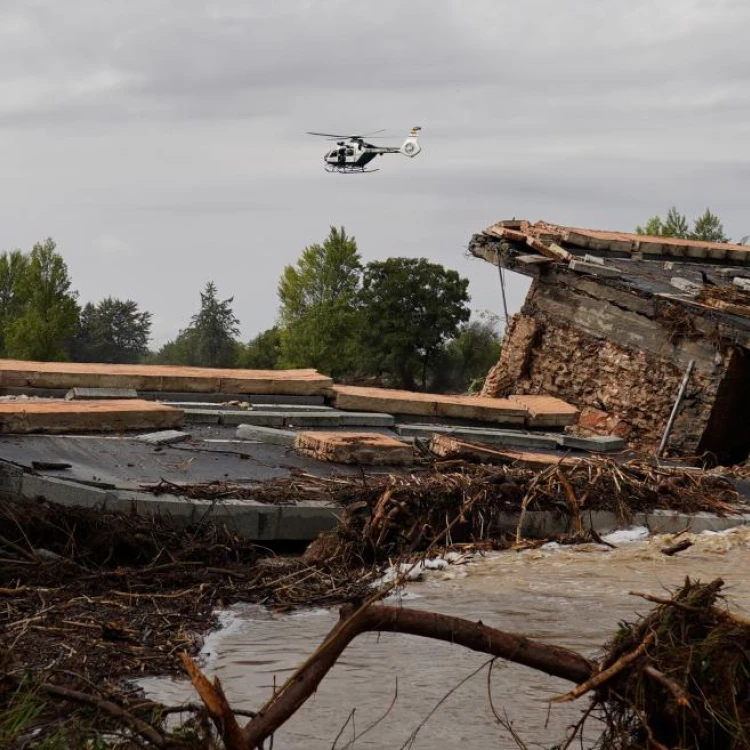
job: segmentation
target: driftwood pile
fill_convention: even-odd
[[[713,748],[731,750],[750,747],[750,620],[732,614],[720,597],[723,582],[719,579],[704,585],[688,580],[670,599],[639,594],[659,606],[637,623],[623,625],[607,650],[607,654],[586,687],[595,691],[588,713],[598,714],[605,726],[599,745],[608,750],[649,750],[665,748],[696,749]],[[580,688],[570,693],[571,698],[582,693]]]
[[[573,465],[556,464],[540,472],[513,466],[477,466],[460,461],[438,464],[426,471],[400,476],[368,476],[366,481],[353,479],[335,488],[337,501],[347,506],[339,528],[319,538],[309,549],[306,557],[309,562],[333,561],[348,567],[367,566],[425,549],[429,545],[448,546],[462,542],[501,548],[521,542],[519,517],[536,510],[555,511],[568,520],[569,531],[583,541],[587,529],[586,517],[589,511],[612,511],[623,525],[629,523],[635,513],[667,508],[689,513],[703,511],[725,514],[737,511],[738,493],[727,479],[706,473],[660,468],[641,462],[620,464],[607,459],[581,459]]]
[[[122,680],[152,674],[176,674],[181,672],[179,653],[195,654],[201,647],[203,634],[216,626],[216,610],[236,602],[252,602],[282,610],[301,605],[331,606],[362,597],[369,589],[369,574],[328,567],[325,571],[307,566],[298,559],[264,558],[256,547],[208,519],[187,529],[174,528],[168,519],[113,513],[34,502],[0,501],[0,747],[32,748],[31,740],[49,748],[104,747],[93,739],[124,725],[137,733],[130,747],[141,741],[156,747],[153,737],[165,738],[159,726],[166,712],[123,686]],[[194,744],[162,744],[171,747],[207,747],[197,726]]]

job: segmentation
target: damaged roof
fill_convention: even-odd
[[[750,329],[750,247],[737,244],[699,241],[557,225],[542,221],[534,223],[516,219],[497,222],[472,238],[469,249],[474,256],[527,275],[536,276],[553,270],[588,275],[605,285],[619,287],[641,295],[662,297],[687,305],[695,310],[719,314],[724,322],[739,328]]]

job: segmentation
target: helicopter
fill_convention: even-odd
[[[362,135],[341,135],[308,131],[309,135],[319,136],[337,141],[336,146],[327,152],[324,157],[324,167],[327,172],[347,174],[376,172],[378,169],[367,169],[367,166],[375,157],[390,153],[400,153],[411,158],[415,157],[421,150],[418,140],[420,127],[416,126],[411,128],[409,135],[400,147],[377,146],[364,140],[384,131],[381,130]]]

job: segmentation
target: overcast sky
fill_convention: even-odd
[[[469,235],[502,218],[544,219],[565,224],[626,230],[675,204],[692,219],[708,205],[723,218],[729,236],[749,235],[750,121],[750,3],[745,0],[403,0],[358,1],[162,0],[2,0],[0,7],[0,249],[25,248],[51,235],[67,262],[82,303],[112,296],[134,299],[154,314],[154,343],[173,337],[197,308],[201,286],[214,279],[222,297],[233,296],[245,339],[273,324],[277,311],[276,284],[284,265],[295,261],[304,246],[322,240],[333,223],[355,236],[365,261],[397,255],[424,257],[453,268],[469,278],[473,309],[501,312],[497,275],[489,265],[464,257]],[[321,168],[326,142],[304,135],[307,130],[358,132],[387,127],[397,145],[411,125],[422,125],[422,153],[412,161],[399,155],[382,157],[378,173],[361,176],[330,175]],[[527,288],[522,276],[511,279],[510,306],[517,310]]]

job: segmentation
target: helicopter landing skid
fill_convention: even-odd
[[[324,166],[325,171],[329,173],[350,174],[360,174],[373,173],[379,171],[379,169],[367,169],[363,167],[356,167],[345,165],[343,166],[331,165]]]

